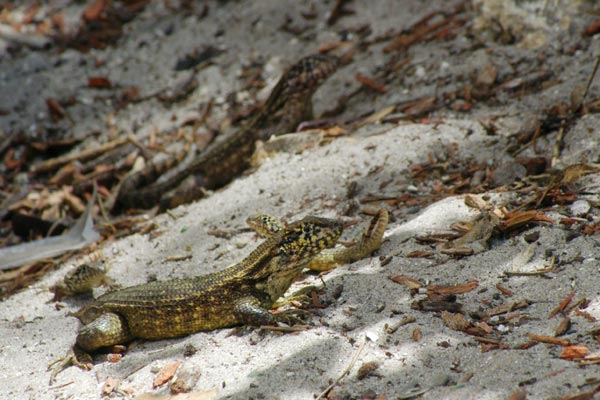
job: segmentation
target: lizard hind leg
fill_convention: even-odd
[[[335,268],[340,265],[354,262],[367,257],[381,246],[383,238],[389,219],[389,214],[387,210],[382,207],[372,219],[369,227],[366,233],[364,233],[360,241],[352,247],[348,248],[337,247],[332,249],[325,249],[313,259],[307,268],[314,271],[328,271]]]
[[[126,322],[122,317],[114,313],[104,313],[93,321],[81,327],[76,340],[76,345],[86,351],[93,351],[100,348],[129,342],[133,339]]]

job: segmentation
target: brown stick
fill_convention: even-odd
[[[112,150],[122,145],[131,140],[129,135],[114,140],[94,148],[86,149],[74,154],[71,154],[60,157],[54,158],[31,167],[30,172],[35,174],[52,170],[57,168],[64,164],[77,160],[92,158],[104,153]]]

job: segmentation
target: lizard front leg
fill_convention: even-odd
[[[301,323],[302,319],[297,316],[300,315],[306,315],[306,311],[297,309],[289,310],[276,314],[273,314],[263,307],[261,303],[256,297],[249,296],[239,299],[236,303],[234,309],[234,313],[241,323],[254,326],[275,325],[280,322],[288,324]]]

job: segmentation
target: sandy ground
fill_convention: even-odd
[[[487,247],[468,257],[450,257],[420,238],[432,233],[447,233],[454,222],[474,220],[479,213],[465,206],[463,195],[427,203],[446,176],[418,181],[413,167],[431,162],[495,167],[515,162],[506,150],[520,130],[554,104],[567,101],[574,86],[586,81],[599,54],[598,37],[582,37],[581,32],[592,20],[592,2],[523,2],[501,10],[500,2],[472,2],[469,17],[470,34],[411,47],[409,63],[402,76],[387,83],[386,95],[364,91],[350,100],[340,117],[355,118],[399,102],[458,88],[492,62],[501,78],[546,69],[553,73],[553,84],[518,96],[500,92],[493,101],[477,103],[469,114],[456,111],[451,102],[429,119],[417,122],[374,123],[299,154],[277,153],[254,171],[202,200],[153,218],[162,235],[132,235],[102,246],[112,268],[108,274],[122,285],[207,273],[239,261],[258,244],[253,233],[240,233],[227,240],[207,234],[212,229],[242,228],[247,216],[264,211],[291,221],[310,214],[363,221],[345,231],[345,240],[356,239],[370,217],[359,212],[344,216],[356,201],[378,198],[393,199],[408,193],[421,200],[409,206],[381,202],[393,215],[382,247],[371,257],[326,273],[321,301],[327,306],[316,311],[308,331],[282,334],[246,328],[200,333],[179,339],[136,343],[118,364],[100,360],[90,372],[70,367],[49,387],[46,365],[66,352],[73,343],[79,322],[65,315],[86,303],[86,299],[65,299],[58,310],[46,288],[72,268],[71,262],[0,304],[0,397],[15,399],[102,399],[101,390],[108,377],[119,380],[120,393],[109,396],[169,395],[169,386],[152,389],[153,378],[163,365],[181,360],[180,370],[197,376],[193,392],[212,391],[208,398],[249,399],[313,399],[343,372],[362,345],[357,362],[330,394],[330,399],[396,399],[421,390],[423,399],[507,399],[514,392],[526,390],[528,399],[557,399],[598,387],[599,367],[560,358],[562,346],[542,344],[523,350],[529,333],[552,336],[562,317],[547,318],[551,311],[574,290],[576,300],[589,299],[585,312],[600,320],[600,279],[598,234],[582,235],[579,228],[558,223],[563,218],[578,217],[592,224],[599,219],[599,174],[588,176],[569,187],[586,204],[583,212],[569,204],[543,209],[553,222],[533,224],[514,234],[494,236]],[[105,140],[105,132],[110,102],[81,87],[89,75],[109,75],[112,81],[137,85],[149,93],[187,79],[186,72],[173,72],[174,59],[201,44],[215,44],[224,50],[215,63],[198,73],[199,87],[186,102],[169,109],[154,100],[128,106],[113,117],[117,130],[136,133],[141,140],[201,111],[197,104],[216,98],[216,119],[223,111],[224,98],[237,89],[240,64],[259,59],[266,61],[267,82],[273,83],[284,66],[328,42],[338,40],[349,30],[368,23],[374,36],[408,27],[433,10],[451,8],[446,2],[349,2],[356,14],[344,17],[331,27],[323,21],[334,2],[259,2],[209,2],[209,17],[202,18],[165,10],[163,2],[153,3],[126,27],[126,33],[117,46],[84,54],[73,50],[57,54],[50,51],[25,51],[2,59],[0,66],[0,108],[15,111],[0,117],[1,130],[38,132],[48,119],[44,98],[77,95],[82,100],[69,109],[77,125],[57,128],[86,138],[81,147]],[[448,327],[437,312],[418,311],[410,306],[425,297],[389,279],[401,275],[434,285],[455,285],[477,280],[477,289],[457,296],[469,320],[494,308],[526,300],[530,303],[509,321],[496,316],[490,337],[498,338],[504,348],[487,351],[474,337]],[[373,75],[388,55],[380,50],[385,43],[356,53],[353,62],[339,70],[315,96],[316,115],[333,108],[339,95],[357,89],[355,74]],[[599,117],[590,113],[578,119],[565,138],[559,166],[600,161]],[[579,315],[572,315],[572,327],[560,338],[598,352],[600,346],[590,333],[599,325]],[[524,195],[503,188],[487,193],[491,204],[513,208],[522,203]],[[499,40],[487,18],[493,14],[514,37],[506,43]],[[557,131],[537,139],[538,153],[550,158]],[[305,29],[300,36],[279,31],[286,14]],[[532,271],[549,265],[554,256],[555,269],[543,275],[507,276],[504,271]],[[379,367],[363,380],[358,377],[360,367],[374,361]],[[318,277],[308,274],[291,289],[322,283]],[[386,328],[412,316],[416,320],[388,334]],[[406,257],[416,251],[431,251],[432,258]],[[300,18],[312,5],[316,8],[316,19]],[[165,261],[169,256],[192,255],[186,261]],[[483,127],[492,117],[497,129],[492,133]],[[348,188],[354,181],[359,190],[348,197]],[[596,83],[589,93],[596,99],[599,87]],[[498,289],[497,284],[511,291],[512,298]],[[66,7],[75,15],[78,5]],[[528,148],[522,155],[535,156]]]

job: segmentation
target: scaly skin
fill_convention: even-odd
[[[365,258],[380,247],[389,219],[389,214],[384,208],[380,209],[372,220],[367,231],[358,243],[348,248],[344,247],[338,247],[324,250],[312,259],[306,268],[316,271],[328,271],[340,265],[354,262],[361,259]],[[258,214],[247,219],[247,224],[261,235],[267,237],[284,229],[284,225],[276,218],[266,214]]]
[[[118,286],[111,278],[107,276],[108,268],[101,263],[104,256],[100,250],[85,257],[87,260],[65,275],[64,279],[50,287],[50,291],[55,294],[53,301],[60,301],[61,297],[87,293],[91,293],[94,288],[101,286],[106,286],[111,289],[116,289]]]
[[[240,129],[227,137],[212,144],[190,164],[163,182],[143,186],[155,181],[157,177],[179,161],[175,158],[171,158],[159,164],[152,164],[143,170],[124,179],[119,191],[113,207],[113,213],[130,208],[151,208],[159,203],[162,210],[195,200],[203,196],[205,190],[218,188],[226,184],[247,169],[257,140],[267,140],[270,136],[289,132],[294,130],[300,122],[311,119],[312,115],[312,96],[325,79],[336,70],[338,62],[335,58],[322,55],[314,55],[303,58],[284,73],[263,107]],[[170,195],[165,194],[181,184],[180,188]]]
[[[77,355],[82,350],[90,352],[102,347],[125,343],[137,338],[154,340],[182,336],[196,332],[228,327],[241,324],[260,325],[273,324],[279,321],[291,321],[287,314],[271,314],[268,310],[286,291],[294,279],[318,253],[335,245],[343,230],[343,225],[336,220],[314,217],[307,217],[292,224],[266,240],[239,263],[221,271],[202,276],[147,283],[106,293],[89,305],[84,307],[75,314],[84,324],[80,329],[74,347],[51,374],[51,383],[60,371],[71,364],[86,368],[87,364],[80,363]]]

